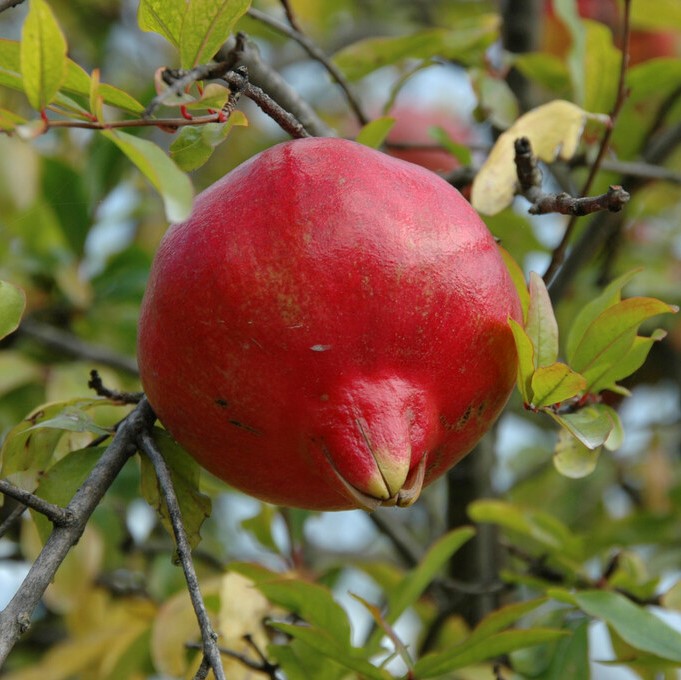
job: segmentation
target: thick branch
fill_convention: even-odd
[[[529,139],[523,137],[515,140],[515,160],[520,191],[531,204],[529,212],[535,214],[557,213],[575,216],[582,216],[596,212],[606,210],[612,212],[619,212],[629,200],[630,196],[621,186],[611,186],[606,193],[592,197],[573,197],[564,192],[555,194],[544,192],[541,187],[542,181],[542,173],[538,165],[537,159],[533,154]]]
[[[144,399],[127,417],[119,427],[113,441],[103,454],[84,483],[77,491],[65,509],[74,520],[70,523],[55,527],[18,591],[0,615],[0,667],[4,663],[11,650],[21,636],[30,626],[31,615],[39,603],[43,594],[69,551],[78,541],[90,516],[128,459],[136,450],[136,441],[139,432],[149,427],[155,416]]]

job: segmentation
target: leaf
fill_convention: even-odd
[[[605,444],[615,425],[612,418],[611,411],[608,407],[602,404],[596,404],[579,409],[576,413],[560,414],[548,411],[549,415],[588,448],[593,450]]]
[[[209,62],[221,46],[231,34],[235,24],[246,12],[250,6],[250,0],[191,0],[185,12],[181,29],[179,46],[182,68],[192,68],[200,64]]]
[[[346,668],[360,673],[362,678],[367,678],[371,680],[389,680],[393,677],[385,670],[380,669],[374,666],[368,661],[355,655],[354,649],[350,650],[338,644],[337,640],[325,629],[278,622],[273,621],[269,625],[303,642]]]
[[[603,590],[588,590],[574,593],[571,597],[577,606],[590,616],[601,619],[610,625],[622,639],[636,649],[676,662],[681,662],[681,633],[664,622],[648,610],[635,604],[623,595],[615,592]]]
[[[57,416],[66,409],[77,409],[82,410],[111,403],[107,400],[98,397],[45,404],[34,411],[11,430],[5,438],[1,451],[0,477],[8,479],[22,488],[32,491],[37,485],[39,479],[51,465],[56,448],[65,431],[61,429],[51,428],[34,429],[34,426]]]
[[[508,322],[513,334],[518,357],[517,380],[517,385],[525,403],[529,405],[533,402],[534,394],[532,388],[532,377],[534,373],[534,348],[531,340],[525,330],[518,322],[511,318],[509,318]]]
[[[556,557],[566,557],[570,559],[580,559],[582,549],[580,539],[560,520],[546,512],[520,506],[509,502],[498,500],[479,500],[471,503],[468,507],[468,515],[476,522],[493,523],[532,539],[543,546]]]
[[[550,666],[545,674],[541,676],[543,680],[563,680],[569,678],[589,680],[590,676],[590,670],[588,628],[590,622],[584,621],[576,627],[571,636],[558,640],[555,649]]]
[[[472,186],[471,201],[475,209],[484,214],[495,214],[511,204],[515,195],[517,182],[514,145],[515,140],[521,137],[526,137],[530,140],[534,154],[540,159],[546,162],[553,162],[557,157],[566,160],[572,157],[577,149],[588,114],[582,109],[569,101],[555,100],[530,111],[516,120],[514,124],[498,138],[489,155],[477,174]]]
[[[635,269],[624,274],[611,282],[593,299],[581,308],[571,325],[566,344],[566,354],[568,363],[572,363],[575,351],[587,329],[605,309],[621,301],[621,292],[624,286],[631,281],[634,276],[642,270]]]
[[[188,178],[166,154],[155,143],[134,136],[124,132],[108,130],[101,132],[110,140],[130,159],[147,178],[161,195],[163,202],[167,219],[172,222],[182,221],[190,214],[193,197],[193,188]]]
[[[616,97],[618,82],[618,78],[622,55],[619,49],[614,46],[612,30],[608,27],[596,21],[582,21],[586,40],[582,69],[584,87],[583,98],[577,100],[587,110],[597,112],[608,112],[612,107]]]
[[[364,125],[357,135],[355,141],[371,148],[378,149],[384,142],[395,122],[395,118],[388,116],[383,116],[375,119]]]
[[[536,407],[547,406],[558,403],[576,396],[584,391],[586,387],[586,381],[584,377],[571,369],[564,363],[557,362],[548,366],[541,366],[532,374],[531,385],[533,396],[532,406]]]
[[[201,468],[170,436],[166,431],[156,428],[154,432],[154,439],[170,470],[173,485],[181,511],[182,519],[191,548],[196,547],[200,541],[200,530],[204,521],[211,513],[211,499],[199,491],[199,483]],[[152,464],[146,456],[141,456],[141,491],[145,499],[158,513],[169,534],[174,536],[165,501],[162,497],[157,478]]]
[[[44,420],[26,429],[27,432],[33,430],[44,428],[48,428],[76,432],[90,432],[101,435],[108,435],[112,432],[96,424],[91,417],[80,408],[76,407],[66,407],[53,417]]]
[[[70,452],[42,475],[35,493],[44,500],[62,507],[66,507],[78,489],[86,479],[98,461],[105,449],[104,447],[93,447]],[[32,510],[32,515],[43,545],[53,529],[52,523],[45,516]]]
[[[409,670],[413,668],[413,661],[407,647],[395,630],[386,620],[382,613],[380,608],[372,604],[357,594],[349,593],[352,597],[365,607],[373,619],[376,625],[393,644],[396,652]]]
[[[192,171],[200,167],[209,160],[215,148],[225,140],[235,125],[247,125],[247,121],[243,113],[235,110],[225,123],[212,123],[196,126],[188,126],[183,128],[170,147],[170,156],[180,169],[186,172]]]
[[[0,280],[0,340],[16,330],[18,327],[24,312],[26,304],[26,297],[24,291],[20,288],[8,282]]]
[[[653,298],[633,297],[622,301],[604,310],[587,328],[581,340],[575,349],[570,364],[575,370],[583,374],[587,380],[588,387],[595,383],[610,367],[623,359],[632,348],[639,325],[651,317],[666,313],[675,313],[679,309]]]
[[[45,0],[31,0],[28,13],[22,29],[22,38],[20,48],[20,59],[24,90],[30,103],[36,110],[43,111],[54,99],[65,77],[67,45],[66,40],[52,11]]]
[[[229,566],[231,570],[243,575],[253,581],[257,589],[271,602],[295,614],[311,625],[326,631],[343,647],[350,647],[351,629],[346,612],[335,600],[330,590],[323,585],[297,579],[283,577],[279,574],[274,573],[259,565],[247,563],[237,563]]]
[[[433,126],[428,129],[429,136],[450,154],[455,157],[462,166],[469,166],[472,162],[472,153],[468,146],[455,141],[447,131],[443,127],[437,126]]]
[[[515,623],[527,614],[533,611],[547,602],[548,598],[544,597],[539,597],[532,599],[515,603],[504,606],[486,615],[476,626],[467,640],[466,644],[474,641],[487,639],[485,638],[504,629]]]
[[[524,274],[521,268],[517,262],[503,246],[497,246],[508,270],[517,292],[523,312],[523,319],[526,320],[530,301],[528,286],[525,280]]]
[[[364,39],[347,46],[333,56],[333,60],[349,80],[356,81],[380,68],[398,63],[406,59],[426,59],[437,56],[471,65],[498,36],[499,26],[499,16],[492,14],[483,14],[472,18],[458,20],[455,29],[436,28],[419,31],[410,35],[403,35],[395,37],[379,37]]]
[[[188,0],[141,0],[138,9],[138,24],[141,30],[148,32],[155,32],[161,35],[173,45],[179,48],[182,26]]]
[[[514,651],[557,640],[568,635],[567,631],[545,628],[529,628],[531,629],[504,631],[470,643],[465,642],[453,649],[438,653],[426,655],[416,663],[414,670],[415,677],[422,678],[432,678],[441,676],[446,673],[491,659]]]
[[[444,566],[459,549],[475,535],[475,528],[464,526],[449,532],[435,542],[421,559],[418,565],[404,577],[399,587],[392,592],[388,594],[388,612],[385,619],[390,623],[394,623],[407,608],[414,604]]]
[[[529,286],[530,299],[525,329],[534,347],[534,354],[533,358],[535,368],[551,365],[555,362],[558,356],[558,328],[548,291],[541,277],[536,272],[531,272]]]
[[[569,431],[562,428],[558,433],[558,440],[554,451],[553,462],[556,469],[561,475],[573,479],[579,479],[587,476],[595,470],[601,450],[600,446],[593,449],[586,446]]]

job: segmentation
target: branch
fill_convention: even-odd
[[[228,69],[234,59],[230,59],[213,64],[199,65],[189,70],[173,69],[166,69],[162,76],[165,82],[169,84],[169,88],[152,100],[145,111],[145,117],[151,116],[156,109],[172,97],[182,94],[194,83],[205,80],[222,80],[227,84],[232,92],[242,93],[253,101],[283,129],[294,138],[306,137],[311,136],[302,123],[270,97],[261,89],[250,82],[248,69],[242,67],[233,71]],[[222,114],[218,113],[211,117],[214,122]]]
[[[88,343],[72,334],[47,324],[27,318],[22,321],[18,330],[19,334],[32,339],[56,351],[73,357],[95,362],[136,376],[138,372],[136,360],[113,352],[105,347]]]
[[[261,91],[265,97],[276,104],[297,122],[312,136],[335,136],[335,132],[320,118],[314,110],[300,95],[281,75],[262,59],[257,45],[246,38],[244,34],[238,33],[234,39],[230,39],[217,55],[216,59],[235,58],[238,63],[247,68],[249,81]],[[257,101],[256,102],[268,115],[272,115]],[[275,121],[280,123],[276,117]]]
[[[191,550],[184,526],[180,507],[174,488],[170,471],[148,427],[138,432],[138,444],[141,451],[148,457],[154,468],[162,494],[165,500],[176,543],[178,557],[183,569],[188,590],[201,631],[204,658],[194,680],[202,680],[207,677],[208,670],[212,669],[216,680],[226,680],[220,655],[220,650],[217,644],[217,635],[214,631],[200,591],[198,580],[191,556]]]
[[[74,519],[66,525],[55,526],[39,555],[34,562],[19,589],[6,607],[0,614],[0,668],[15,644],[30,626],[31,615],[40,602],[43,594],[69,551],[78,541],[90,516],[130,456],[134,454],[137,448],[135,443],[139,432],[149,427],[155,417],[147,402],[143,400],[121,423],[112,442],[104,452],[88,477],[74,495],[65,510]]]
[[[0,13],[1,13],[8,9],[13,8],[23,3],[26,0],[0,0]]]
[[[629,200],[630,196],[621,186],[611,186],[606,193],[592,197],[575,198],[564,192],[556,194],[546,193],[541,189],[542,179],[542,173],[538,165],[537,159],[532,152],[531,144],[528,138],[522,137],[514,141],[516,170],[521,192],[532,205],[528,212],[538,215],[550,213],[558,213],[577,217],[605,210],[612,212],[620,212]]]
[[[631,0],[624,0],[624,19],[623,44],[616,97],[610,115],[610,123],[603,134],[597,156],[592,166],[580,193],[584,195],[588,194],[606,156],[617,119],[628,96],[628,91],[626,87],[626,76],[629,58],[630,26]],[[571,237],[577,223],[575,215],[569,220],[561,241],[554,251],[551,260],[543,278],[549,284],[564,261]]]
[[[90,373],[90,379],[88,382],[88,387],[94,390],[98,396],[104,397],[120,404],[136,404],[140,402],[144,395],[142,392],[132,393],[115,390],[105,387],[98,371],[93,369]]]
[[[292,12],[288,2],[282,1],[290,27],[280,22],[259,10],[252,8],[248,10],[248,16],[270,27],[298,43],[307,53],[313,59],[321,63],[342,90],[348,103],[360,125],[365,125],[369,119],[342,72],[312,40],[302,32]]]
[[[0,480],[0,493],[6,496],[13,498],[24,506],[32,509],[44,515],[56,526],[67,526],[73,522],[74,518],[70,512],[57,505],[46,501],[32,493],[14,485],[5,480]]]

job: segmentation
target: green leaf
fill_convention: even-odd
[[[532,379],[534,372],[534,348],[531,340],[523,327],[513,319],[509,318],[508,322],[513,334],[518,357],[517,380],[517,385],[525,403],[529,405],[533,402],[534,394],[532,388]]]
[[[490,13],[458,21],[455,29],[436,28],[423,30],[413,34],[394,37],[383,37],[363,39],[344,48],[334,55],[334,61],[350,81],[358,80],[380,68],[398,63],[406,59],[426,59],[437,56],[462,62],[466,64],[474,63],[481,54],[498,37],[499,17]]]
[[[559,557],[566,557],[570,559],[580,559],[582,550],[581,540],[561,521],[549,513],[539,510],[523,507],[506,501],[485,499],[475,501],[468,506],[468,515],[476,522],[493,523],[532,539],[540,544],[551,553]]]
[[[16,90],[23,91],[20,61],[20,42],[0,39],[0,84]],[[67,58],[65,76],[61,87],[62,93],[57,94],[53,103],[64,108],[71,107],[86,111],[74,102],[64,97],[63,92],[88,97],[90,90],[90,77],[81,66]],[[118,108],[134,115],[139,115],[144,111],[144,107],[133,97],[127,93],[113,86],[102,83],[100,87],[100,93],[105,103]]]
[[[622,360],[631,350],[640,324],[651,317],[666,313],[675,313],[678,309],[654,298],[634,297],[622,301],[606,309],[589,325],[575,350],[570,364],[572,368],[585,376],[589,387],[602,377],[605,371]]]
[[[566,352],[568,363],[572,364],[575,352],[587,329],[598,317],[605,310],[621,301],[621,292],[624,286],[631,281],[633,277],[642,270],[635,269],[624,274],[611,282],[592,300],[582,307],[572,323],[567,337]]]
[[[617,385],[617,382],[633,374],[643,365],[654,343],[663,339],[667,334],[665,330],[657,329],[648,337],[636,336],[628,352],[618,361],[610,366],[605,366],[601,375],[594,375],[590,388],[592,392],[597,393],[607,389],[619,393],[629,394],[628,390]]]
[[[395,122],[395,119],[389,116],[383,116],[375,119],[364,125],[357,135],[355,141],[371,148],[378,149],[384,142]]]
[[[201,469],[197,462],[186,453],[165,431],[155,427],[154,439],[169,467],[174,487],[181,510],[182,518],[189,542],[192,548],[196,547],[200,541],[200,530],[204,521],[211,513],[211,499],[199,491],[199,484]],[[141,455],[141,493],[150,506],[155,508],[170,535],[174,536],[165,501],[162,497],[157,478],[153,466],[147,457]]]
[[[539,367],[531,377],[531,386],[533,394],[533,406],[537,407],[552,405],[574,397],[583,392],[586,387],[586,381],[583,376],[575,372],[563,363],[557,362],[551,365]]]
[[[141,30],[148,32],[155,32],[161,35],[173,45],[179,48],[182,27],[187,5],[187,0],[141,0],[138,9],[138,24]]]
[[[622,639],[636,649],[676,662],[681,662],[681,634],[648,610],[635,604],[619,593],[603,590],[589,590],[574,593],[571,598],[579,608],[590,616],[601,619],[613,628]]]
[[[550,665],[545,674],[541,676],[542,680],[565,680],[569,678],[589,680],[590,676],[589,643],[588,638],[588,621],[584,621],[576,627],[571,636],[558,640]]]
[[[27,431],[45,428],[49,428],[74,432],[89,432],[100,435],[110,435],[111,431],[101,427],[95,423],[93,419],[82,409],[75,407],[66,407],[53,417],[43,420],[28,428]]]
[[[272,603],[278,605],[295,614],[310,624],[328,632],[336,641],[339,646],[349,649],[351,637],[351,630],[346,612],[335,600],[330,590],[322,585],[297,579],[285,578],[259,565],[250,563],[238,563],[230,565],[230,569],[252,580],[260,592]]]
[[[270,622],[270,626],[291,636],[311,647],[346,668],[360,673],[362,678],[367,678],[371,680],[389,680],[393,677],[385,670],[379,669],[366,660],[357,656],[354,648],[350,650],[338,644],[337,640],[326,629],[307,626],[276,622]]]
[[[472,154],[470,148],[464,144],[456,142],[446,130],[439,126],[433,126],[428,129],[429,136],[443,148],[457,159],[460,164],[464,166],[469,166],[472,162]]]
[[[562,476],[574,479],[579,479],[587,476],[595,470],[601,450],[600,446],[593,449],[586,446],[569,431],[562,428],[558,433],[558,438],[554,452],[553,461],[555,467]]]
[[[523,322],[527,319],[527,315],[530,301],[528,286],[525,280],[524,273],[513,256],[512,257],[505,247],[498,246],[501,255],[508,270],[517,292],[523,313]]]
[[[604,444],[608,439],[615,426],[610,408],[602,404],[595,404],[580,409],[574,413],[560,414],[547,411],[552,418],[568,431],[588,448],[593,450]]]
[[[496,633],[510,626],[518,621],[526,615],[546,603],[548,598],[544,597],[540,597],[507,605],[500,608],[490,613],[481,620],[473,630],[470,636],[466,639],[466,644],[479,640],[483,640]]]
[[[534,368],[551,365],[558,359],[558,328],[547,288],[542,279],[536,272],[530,272],[529,290],[530,298],[527,321],[525,329],[534,347]]]
[[[105,447],[93,447],[70,452],[51,467],[40,479],[40,483],[35,491],[36,495],[44,500],[64,508],[68,504],[77,490],[84,482],[105,450]],[[45,516],[40,513],[32,511],[32,515],[43,545],[52,531],[53,525]]]
[[[99,398],[88,398],[48,404],[41,406],[13,428],[6,436],[1,452],[0,477],[5,478],[23,488],[32,491],[37,485],[39,479],[52,464],[56,448],[64,434],[65,430],[54,428],[35,428],[36,425],[57,417],[66,409],[75,409],[82,410],[110,403],[109,401]]]
[[[26,298],[23,290],[8,282],[0,280],[0,340],[16,330],[18,327],[24,312],[26,304]]]
[[[395,623],[405,610],[416,602],[421,595],[454,554],[475,535],[475,528],[464,526],[449,532],[433,544],[422,558],[417,566],[403,578],[399,587],[388,593],[388,610],[385,618],[388,623]]]
[[[426,655],[415,664],[414,675],[419,678],[428,678],[439,677],[446,673],[491,659],[514,651],[557,640],[568,635],[567,631],[545,628],[530,628],[530,629],[506,631],[492,635],[483,639],[477,639],[471,643],[465,642],[457,647],[443,652]]]
[[[215,148],[225,140],[235,125],[247,125],[247,121],[243,113],[235,110],[226,123],[211,123],[203,125],[184,127],[170,146],[170,156],[180,169],[186,172],[192,171],[200,167],[209,160]]]
[[[192,68],[197,65],[210,61],[220,47],[232,33],[235,24],[246,12],[250,6],[250,0],[191,0],[186,10],[183,21],[180,36],[180,46],[181,64],[183,68]]]
[[[36,110],[43,111],[53,100],[65,78],[67,45],[66,40],[52,11],[45,0],[31,0],[28,14],[22,29],[22,37],[20,49],[20,59],[24,90],[30,103]]]
[[[181,221],[190,215],[193,197],[193,190],[190,180],[162,150],[159,146],[150,141],[136,137],[125,132],[108,130],[101,132],[110,140],[130,159],[147,178],[161,195],[163,200],[167,219],[172,222]]]

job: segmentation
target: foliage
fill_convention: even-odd
[[[672,0],[632,1],[632,42],[651,30],[657,44],[669,37],[677,52],[629,65],[620,83],[621,30],[579,16],[572,0],[554,2],[568,42],[562,51],[549,43],[529,51],[509,38],[492,2],[311,2],[185,0],[108,3],[31,0],[0,12],[0,479],[9,485],[2,510],[3,565],[20,573],[37,558],[67,504],[102,459],[130,411],[127,391],[139,389],[134,363],[136,319],[151,259],[167,223],[187,216],[195,193],[255,153],[285,137],[233,83],[200,77],[180,87],[161,68],[201,69],[222,46],[250,55],[251,80],[287,111],[306,99],[316,123],[385,150],[393,103],[445,107],[472,131],[470,145],[449,138],[442,128],[430,130],[433,141],[466,165],[446,177],[465,191],[502,243],[525,310],[524,324],[509,321],[518,351],[518,388],[494,435],[495,463],[483,472],[491,490],[468,506],[469,526],[453,523],[451,481],[433,485],[410,510],[324,515],[265,505],[238,494],[204,472],[158,427],[152,433],[170,468],[209,615],[219,636],[227,677],[316,678],[597,678],[601,662],[625,666],[643,680],[672,677],[681,664],[679,555],[681,549],[680,364],[681,242],[681,14]],[[201,663],[200,634],[168,531],[171,514],[150,459],[135,454],[122,468],[42,598],[42,606],[3,668],[10,679],[194,677]],[[621,184],[632,196],[623,212],[596,212],[577,221],[555,215],[531,216],[518,192],[513,143],[527,136],[547,175],[546,184],[575,197]],[[462,576],[452,565],[493,526],[495,545],[480,549],[493,577]],[[466,596],[486,601],[482,615],[466,618],[457,604]],[[43,504],[20,516],[16,489],[32,492]],[[112,393],[94,396],[86,385],[94,367]],[[269,75],[286,72],[294,86],[257,75],[253,62]],[[546,17],[526,16],[526,28],[546,31]],[[2,582],[2,599],[19,585]],[[352,537],[343,547],[344,526]]]

